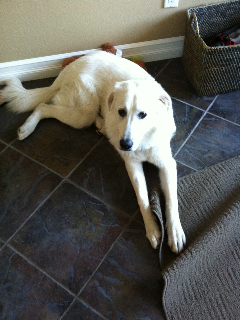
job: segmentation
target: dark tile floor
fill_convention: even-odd
[[[3,106],[0,110],[0,173],[1,177],[0,218],[0,319],[44,319],[100,319],[140,319],[144,320],[165,319],[161,303],[163,285],[158,258],[158,252],[152,249],[146,238],[142,220],[133,190],[121,159],[117,153],[104,137],[97,135],[94,127],[83,130],[75,130],[53,119],[48,119],[41,122],[34,133],[24,141],[17,141],[16,136],[17,129],[24,121],[29,114],[16,115],[7,112]],[[207,98],[198,98],[187,79],[181,66],[180,59],[147,63],[148,70],[172,96],[177,130],[172,142],[173,153],[178,165],[178,177],[182,176],[240,154],[240,91]],[[158,182],[156,168],[145,163],[144,168],[146,173],[149,191]],[[29,88],[49,85],[54,79],[47,79],[36,81],[26,82],[24,87]]]

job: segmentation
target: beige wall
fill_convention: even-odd
[[[102,43],[111,42],[116,45],[166,38],[177,36],[184,35],[186,19],[186,8],[213,3],[224,2],[220,0],[179,0],[179,8],[163,9],[164,0],[0,0],[0,62],[4,62],[24,59],[70,52],[91,49],[100,47]]]

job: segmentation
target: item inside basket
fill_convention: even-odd
[[[240,44],[240,27],[239,25],[232,28],[221,33],[217,34],[215,38],[210,40],[206,41],[206,44],[211,47],[220,47],[224,46],[235,45]]]

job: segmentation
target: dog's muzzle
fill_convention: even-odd
[[[120,146],[123,151],[131,151],[131,149],[133,145],[133,141],[130,139],[124,139],[124,138],[120,140]]]

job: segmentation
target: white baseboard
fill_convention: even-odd
[[[23,60],[1,63],[0,64],[0,81],[2,85],[5,80],[11,77],[18,77],[22,81],[33,80],[57,76],[61,70],[62,61],[66,58],[71,56],[84,54],[95,50],[88,50],[84,51],[74,52],[69,53]],[[123,56],[125,58],[136,56],[145,62],[148,62],[173,58],[180,57],[182,56],[184,37],[180,36],[181,37],[176,37],[151,41],[115,46],[116,49],[122,50]]]

